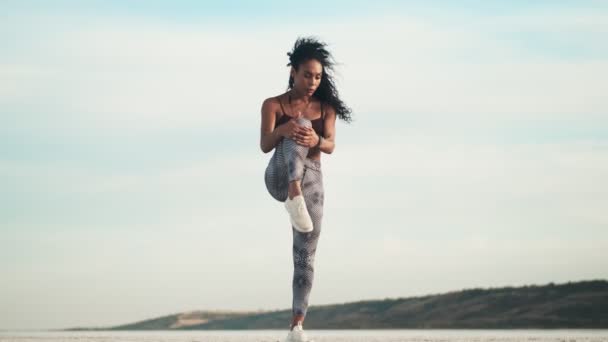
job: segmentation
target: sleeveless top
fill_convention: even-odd
[[[313,120],[311,120],[312,126],[312,127],[316,133],[320,136],[325,136],[323,135],[324,129],[324,116],[323,103],[321,100],[321,117]],[[282,124],[286,123],[287,122],[294,117],[287,115],[279,98],[277,96],[277,100],[279,100],[283,114],[275,124],[275,128]]]

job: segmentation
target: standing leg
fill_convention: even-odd
[[[294,272],[292,285],[293,293],[292,313],[293,313],[292,327],[296,325],[298,321],[303,321],[306,315],[308,306],[308,302],[314,278],[314,259],[321,230],[321,224],[323,213],[324,192],[323,187],[323,178],[319,163],[308,159],[306,164],[315,164],[310,167],[306,165],[306,171],[302,180],[302,190],[308,210],[312,219],[314,228],[312,232],[303,233],[293,229],[293,250]]]

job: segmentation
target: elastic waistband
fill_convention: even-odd
[[[315,170],[320,171],[321,169],[321,162],[318,160],[313,159],[309,158],[305,158],[304,165],[309,168]]]

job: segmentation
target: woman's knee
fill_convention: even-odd
[[[290,160],[293,159],[298,159],[303,161],[306,157],[310,148],[299,144],[294,140],[290,138],[287,138],[283,146],[283,153],[286,159]]]

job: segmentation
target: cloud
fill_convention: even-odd
[[[31,125],[41,121],[54,130],[79,129],[141,130],[198,125],[224,125],[229,122],[249,127],[259,120],[259,109],[264,98],[282,91],[287,81],[286,54],[301,28],[296,23],[286,23],[281,30],[262,25],[254,31],[241,26],[212,29],[205,25],[181,25],[137,19],[117,18],[106,21],[93,17],[90,24],[75,30],[53,30],[29,41],[28,55],[21,64],[1,63],[0,74],[8,80],[0,99],[5,111],[21,115],[12,125]],[[420,18],[399,13],[387,16],[319,21],[310,28],[327,41],[339,62],[337,79],[341,92],[356,114],[401,113],[445,120],[465,119],[520,120],[568,118],[587,119],[603,123],[608,103],[602,91],[608,84],[608,60],[565,61],[555,54],[538,58],[538,53],[519,41],[494,35],[522,30],[551,30],[550,25],[531,21],[529,16],[503,16],[492,22],[454,26],[441,17]],[[565,29],[582,25],[580,18],[548,13],[544,18],[549,23],[560,21]],[[586,44],[594,44],[585,33],[569,32]],[[606,27],[595,19],[596,25],[583,26],[586,31],[596,27],[599,33]],[[48,27],[60,17],[40,21],[41,27]]]

